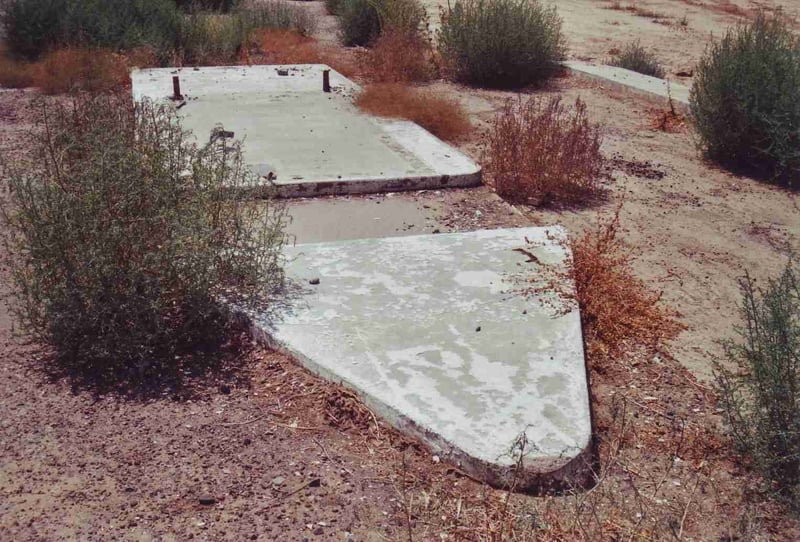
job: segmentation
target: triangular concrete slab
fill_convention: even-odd
[[[552,306],[565,302],[552,293],[523,294],[520,277],[535,277],[543,266],[562,266],[568,253],[563,244],[565,230],[555,227],[488,230],[476,232],[359,240],[300,245],[287,249],[288,292],[268,310],[250,315],[258,338],[289,353],[317,374],[355,390],[371,408],[396,427],[427,442],[437,454],[493,485],[530,489],[571,478],[586,467],[592,429],[580,318],[577,309],[558,315]],[[514,469],[517,459],[510,450],[523,434],[527,442],[522,472]]]

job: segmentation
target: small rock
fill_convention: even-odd
[[[219,388],[220,392],[226,395],[230,394],[231,393],[231,389],[229,385],[225,384],[221,384]]]
[[[309,487],[320,487],[321,483],[321,480],[318,478],[316,478],[309,483]]]
[[[280,476],[279,476],[272,479],[272,485],[275,486],[279,486],[284,483],[285,479],[284,477]]]
[[[434,234],[438,234],[441,233],[440,229],[436,228],[438,229],[434,229],[432,233]]]
[[[216,498],[210,495],[203,495],[199,497],[199,503],[202,505],[212,505],[216,503]]]
[[[525,315],[529,312],[527,310],[523,310],[522,313],[524,315]]]
[[[320,284],[320,279],[315,277],[309,280],[309,284],[313,285],[317,285]]]
[[[323,528],[321,527],[316,527],[313,532],[314,535],[322,535],[323,533]]]
[[[482,326],[477,326],[475,330],[476,332],[480,332],[482,328],[480,327]]]
[[[244,438],[243,443],[246,446],[251,444],[252,442],[253,441],[249,438]]]

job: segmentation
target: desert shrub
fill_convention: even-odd
[[[726,343],[726,349],[729,367],[717,362],[716,373],[721,401],[735,446],[764,477],[779,496],[789,501],[796,509],[800,509],[800,277],[796,264],[790,263],[779,277],[768,281],[764,288],[759,288],[753,278],[748,275],[741,280],[743,326],[737,329],[739,340]]]
[[[711,44],[697,67],[690,99],[690,105],[701,147],[710,158],[726,166],[735,168],[795,187],[800,169],[800,42],[790,29],[787,20],[779,13],[773,16],[760,13],[752,23],[738,26],[728,31],[722,39]]]
[[[562,23],[555,9],[546,7],[536,0],[456,0],[453,6],[442,12],[441,28],[438,32],[438,46],[444,65],[457,80],[467,83],[495,87],[518,87],[540,82],[555,73],[565,54],[565,41],[561,29]]]
[[[3,234],[16,287],[13,311],[27,333],[52,345],[66,367],[85,369],[94,375],[138,375],[169,366],[179,351],[217,338],[229,316],[220,296],[247,303],[281,279],[280,250],[283,239],[281,211],[271,206],[269,211],[231,197],[231,191],[253,182],[243,164],[240,144],[225,143],[224,138],[199,149],[183,130],[172,108],[143,103],[133,108],[125,96],[83,94],[71,103],[46,107],[41,125],[33,132],[34,154],[28,159],[4,160],[10,199],[3,207]]]
[[[147,45],[164,52],[172,47],[176,38],[180,21],[180,14],[173,0],[7,0],[2,13],[2,24],[6,34],[6,41],[10,54],[34,60],[47,51],[62,46],[73,46],[122,50]]]
[[[518,102],[508,101],[495,118],[489,134],[486,169],[497,193],[510,201],[540,206],[581,204],[595,198],[601,192],[600,183],[603,172],[603,158],[600,152],[602,133],[600,127],[590,122],[585,104],[578,98],[573,108],[564,106],[559,96],[548,99],[532,97]]]
[[[334,15],[340,15],[343,2],[343,0],[325,0],[326,9],[329,14]]]
[[[367,45],[377,37],[380,33],[380,21],[378,13],[370,0],[341,0],[338,12],[340,16],[341,34],[344,44],[348,46]]]
[[[596,227],[586,230],[581,236],[571,239],[572,263],[572,274],[575,284],[575,293],[580,310],[591,358],[598,362],[604,356],[618,357],[627,352],[641,347],[655,348],[665,341],[674,338],[684,327],[677,321],[675,312],[661,304],[661,293],[650,289],[634,272],[632,251],[618,236],[620,225],[620,205],[610,220],[598,223]]]
[[[618,55],[611,59],[611,65],[616,66],[650,76],[659,78],[663,78],[665,74],[663,69],[655,55],[648,51],[637,41],[627,44]]]
[[[255,31],[261,29],[276,29],[291,30],[305,36],[310,35],[313,31],[316,21],[308,11],[282,1],[271,1],[252,7],[238,9],[231,13],[225,14],[206,12],[192,12],[185,17],[181,26],[179,47],[180,57],[184,63],[200,63],[205,64],[230,61],[247,58],[250,46],[258,41]]]
[[[391,29],[413,35],[421,31],[427,14],[418,0],[341,0],[339,10],[342,39],[346,46],[364,46],[369,45],[376,40],[383,30]]]
[[[363,111],[382,117],[405,119],[415,122],[441,139],[452,141],[462,138],[470,132],[472,127],[466,112],[457,100],[436,94],[428,90],[419,90],[400,84],[376,84],[368,86],[356,98],[356,105]]]
[[[421,34],[389,29],[380,35],[367,55],[367,65],[366,70],[371,80],[377,82],[409,82],[426,81],[432,79],[436,73],[436,68],[430,44]]]
[[[236,7],[240,3],[239,0],[175,0],[178,7],[183,10],[188,12],[201,11],[211,11],[227,13]]]
[[[34,66],[34,82],[44,93],[53,94],[81,91],[103,92],[115,90],[126,86],[129,82],[129,74],[128,65],[125,58],[118,54],[105,50],[71,49],[61,49],[49,53]]]
[[[258,33],[257,40],[261,47],[264,61],[270,64],[326,64],[338,72],[348,77],[359,75],[360,69],[357,61],[343,52],[338,48],[319,43],[316,39],[302,35],[292,30],[263,30]]]

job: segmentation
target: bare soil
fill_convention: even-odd
[[[548,210],[509,206],[488,188],[401,194],[434,217],[424,228],[446,231],[560,223],[577,233],[610,215],[620,202],[624,240],[638,256],[635,269],[677,312],[686,329],[665,351],[639,351],[620,359],[589,360],[599,450],[596,487],[563,495],[530,497],[489,489],[442,463],[423,446],[398,434],[370,413],[350,393],[310,375],[289,359],[253,346],[237,332],[208,368],[157,388],[103,393],[47,371],[47,351],[11,337],[11,319],[0,309],[0,540],[552,540],[647,539],[670,540],[798,540],[799,528],[785,510],[765,497],[757,480],[740,466],[721,430],[720,413],[709,381],[712,359],[721,355],[720,340],[730,337],[738,317],[738,279],[746,269],[759,278],[774,275],[800,245],[800,211],[796,194],[718,169],[698,155],[689,124],[674,123],[667,132],[657,128],[666,106],[579,79],[564,77],[538,94],[562,93],[566,102],[582,97],[592,118],[605,126],[604,150],[613,171],[605,200],[587,208]],[[691,69],[709,38],[737,20],[739,11],[722,1],[638,2],[634,6],[668,14],[670,25],[601,0],[564,0],[557,2],[574,57],[599,59],[630,37],[656,49],[671,73]],[[475,135],[459,146],[480,161],[486,128],[501,104],[517,95],[438,82],[428,86],[460,100],[468,108]],[[17,151],[31,113],[26,108],[32,92],[0,92],[0,145],[4,151]],[[335,26],[326,18],[323,37],[332,42]],[[312,2],[308,9],[321,10],[321,2]],[[676,23],[687,14],[688,28]]]

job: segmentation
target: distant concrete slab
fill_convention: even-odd
[[[567,253],[558,241],[566,236],[562,227],[486,230],[474,232],[306,244],[288,248],[287,276],[292,287],[266,311],[250,314],[256,338],[287,352],[318,374],[355,390],[371,408],[396,427],[427,442],[437,454],[496,487],[511,484],[516,460],[511,447],[524,435],[527,440],[522,472],[516,477],[516,488],[529,490],[579,478],[585,471],[592,430],[580,318],[577,309],[556,314],[551,303],[564,304],[555,294],[521,294],[519,278],[535,276],[542,265],[562,266]],[[529,250],[540,263],[531,263],[531,256],[515,249]]]
[[[266,185],[272,179],[279,196],[289,197],[380,192],[479,185],[481,181],[481,168],[466,156],[417,125],[408,121],[377,118],[360,112],[352,103],[351,96],[360,90],[358,86],[333,70],[329,73],[332,92],[324,94],[322,87],[324,65],[244,66],[134,70],[131,76],[134,99],[166,100],[172,93],[172,76],[178,76],[185,103],[179,110],[184,126],[192,131],[200,143],[207,141],[212,130],[219,125],[244,141],[245,161]]]
[[[650,76],[615,66],[590,64],[585,62],[575,61],[567,61],[562,64],[575,74],[610,83],[620,89],[660,98],[667,100],[671,94],[673,101],[687,107],[689,103],[690,88],[674,82]]]

